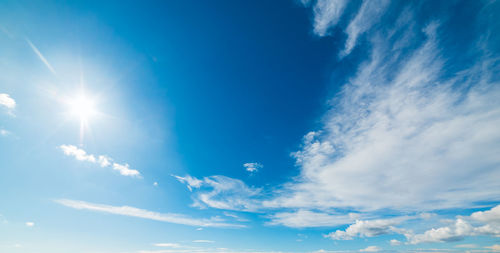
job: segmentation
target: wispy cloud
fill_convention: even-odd
[[[63,151],[63,153],[68,156],[71,156],[80,161],[85,161],[98,164],[102,167],[108,167],[119,172],[120,174],[125,176],[140,177],[140,172],[136,170],[130,168],[128,164],[121,164],[113,162],[113,159],[104,155],[100,155],[96,160],[96,156],[89,154],[84,150],[77,147],[73,145],[62,145],[58,147]]]
[[[213,243],[216,241],[208,240],[194,240],[191,242],[196,243]]]
[[[261,189],[247,186],[243,181],[236,179],[223,176],[213,176],[205,177],[201,180],[190,176],[180,177],[174,175],[179,181],[186,184],[190,191],[195,191],[193,206],[203,208],[208,206],[213,208],[229,210],[252,211],[256,211],[260,206],[260,200],[256,198],[261,194]]]
[[[371,28],[379,19],[384,12],[390,1],[388,0],[364,0],[360,8],[355,17],[349,24],[346,29],[346,32],[348,36],[345,44],[345,48],[340,55],[346,55],[350,53],[354,47],[360,35]]]
[[[296,182],[287,184],[276,199],[264,202],[268,206],[298,208],[354,208],[360,211],[371,211],[384,208],[403,210],[434,210],[437,202],[441,208],[468,207],[481,200],[498,200],[500,171],[496,169],[500,164],[500,132],[496,130],[500,122],[500,101],[494,98],[500,96],[500,86],[489,77],[494,66],[489,59],[479,60],[476,66],[456,74],[454,78],[445,78],[440,75],[445,71],[443,60],[439,53],[437,31],[439,23],[430,23],[421,33],[428,38],[411,53],[403,55],[392,53],[393,46],[413,47],[401,37],[390,43],[382,36],[374,37],[371,59],[362,64],[358,72],[344,87],[339,96],[332,100],[332,110],[326,114],[324,127],[305,138],[303,149],[294,154],[302,171]],[[408,26],[404,24],[395,28],[403,33]]]
[[[26,39],[26,41],[34,52],[45,65],[53,74],[57,74],[56,73],[54,69],[50,63],[48,61],[38,49],[29,39]]]
[[[292,212],[280,212],[269,216],[270,220],[267,224],[272,225],[281,225],[294,228],[321,227],[333,227],[349,223],[353,221],[358,218],[356,214],[331,214],[322,212],[318,212],[307,210],[300,210]]]
[[[87,210],[134,217],[159,221],[177,224],[200,227],[210,227],[233,228],[238,228],[245,227],[244,225],[227,223],[222,222],[219,218],[201,219],[197,219],[174,213],[160,213],[137,208],[128,206],[115,206],[102,204],[98,204],[75,200],[63,199],[55,200],[55,202],[68,207],[81,210]]]
[[[34,227],[35,225],[35,223],[33,222],[27,222],[24,224],[28,227]]]
[[[317,35],[322,36],[327,35],[328,29],[336,25],[340,18],[348,2],[349,1],[343,0],[317,0],[313,7],[314,15],[314,31]]]

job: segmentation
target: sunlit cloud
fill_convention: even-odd
[[[44,56],[32,42],[28,39],[26,39],[26,41],[34,52],[45,65],[53,74],[57,74],[56,73],[54,69],[47,59]]]
[[[34,227],[35,225],[35,223],[33,222],[27,222],[24,224],[28,227]]]
[[[16,103],[14,99],[8,94],[4,93],[0,93],[0,106],[2,106],[10,110],[14,109],[16,107]]]
[[[226,223],[217,218],[201,219],[192,218],[181,214],[169,213],[163,213],[155,212],[128,206],[115,206],[102,204],[98,204],[75,200],[65,199],[58,199],[60,200],[55,200],[55,202],[68,207],[80,210],[87,210],[106,213],[140,218],[153,220],[170,223],[186,225],[190,226],[203,227],[239,228],[245,227],[245,225]]]
[[[105,155],[99,155],[97,159],[95,155],[89,154],[84,150],[73,145],[60,145],[59,147],[63,152],[66,156],[71,156],[80,161],[84,161],[97,164],[103,167],[110,168],[119,172],[121,175],[126,176],[137,177],[141,177],[139,170],[130,169],[130,166],[127,164],[120,164],[112,161],[113,159]]]

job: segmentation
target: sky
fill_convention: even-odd
[[[137,1],[7,1],[0,1],[0,253],[249,253],[420,252],[500,252],[500,20],[500,2],[493,0],[405,1],[369,0]]]

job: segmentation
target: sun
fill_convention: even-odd
[[[89,120],[96,112],[94,105],[94,101],[83,94],[69,101],[70,111],[72,115],[79,118],[80,120],[85,122]]]

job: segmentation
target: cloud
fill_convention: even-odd
[[[95,155],[89,154],[84,150],[77,147],[73,145],[60,145],[59,147],[63,152],[66,156],[71,156],[80,161],[84,161],[98,164],[102,167],[107,167],[117,171],[122,175],[126,176],[137,177],[141,177],[139,170],[130,169],[128,164],[121,164],[113,162],[113,159],[107,156],[103,155],[99,155],[97,159]]]
[[[216,241],[208,240],[194,240],[191,242],[196,243],[213,243]]]
[[[174,243],[157,243],[153,244],[154,246],[159,247],[165,247],[176,248],[180,248],[181,246],[180,244]]]
[[[393,246],[398,246],[402,244],[401,241],[395,239],[391,239],[390,241],[390,245]]]
[[[425,219],[426,215],[404,216],[388,219],[364,220],[358,220],[353,224],[349,226],[344,230],[338,230],[324,236],[334,240],[352,240],[358,237],[373,237],[388,234],[403,234],[407,239],[406,244],[434,243],[443,242],[451,242],[463,240],[465,237],[487,235],[500,237],[500,212],[498,212],[500,205],[489,210],[476,212],[467,217],[460,216],[454,221],[450,225],[437,228],[430,229],[419,234],[407,229],[397,227],[404,222],[413,219]],[[394,246],[402,244],[400,241],[394,239],[389,242]]]
[[[0,136],[7,136],[11,134],[11,132],[7,130],[3,129],[0,129]]]
[[[328,234],[324,236],[334,240],[351,240],[357,237],[372,237],[392,233],[398,230],[394,226],[399,224],[411,218],[407,216],[402,216],[404,217],[400,217],[389,219],[363,220],[358,220],[353,224],[349,226],[344,230],[338,230]]]
[[[292,212],[280,212],[270,216],[271,221],[266,224],[273,225],[281,225],[294,228],[319,227],[333,227],[349,223],[353,221],[357,217],[353,214],[329,214],[321,212],[315,212],[307,210],[300,210]]]
[[[379,19],[389,4],[390,0],[364,0],[360,8],[355,17],[349,24],[346,29],[346,32],[348,36],[345,44],[345,48],[341,55],[346,55],[350,53],[354,47],[360,35],[372,27]]]
[[[9,94],[4,93],[0,93],[0,106],[3,106],[10,110],[12,110],[16,107],[16,103],[14,99],[9,96]]]
[[[61,145],[60,148],[63,152],[64,154],[68,156],[72,156],[76,159],[80,161],[86,161],[94,163],[96,162],[96,158],[92,155],[86,153],[86,151],[77,147],[73,145]]]
[[[131,169],[130,169],[128,164],[123,164],[113,163],[113,167],[112,165],[113,170],[115,170],[119,171],[120,174],[126,176],[138,176],[140,175],[139,171]]]
[[[361,251],[359,252],[377,252],[381,250],[379,247],[375,246],[368,246],[367,248],[359,250]]]
[[[24,224],[28,227],[34,227],[35,225],[35,223],[33,222],[27,222]]]
[[[154,182],[153,185],[153,186],[157,187],[155,186],[158,186],[158,182]]]
[[[419,211],[474,206],[475,202],[499,200],[500,176],[500,155],[500,132],[496,130],[500,122],[500,100],[494,98],[500,96],[500,85],[489,78],[495,65],[485,56],[472,67],[457,73],[451,78],[441,75],[449,69],[451,63],[444,64],[444,59],[439,53],[437,33],[439,23],[429,23],[419,34],[427,39],[417,46],[401,38],[385,38],[381,35],[372,37],[371,58],[361,65],[354,77],[347,82],[338,96],[331,101],[332,109],[325,115],[323,127],[304,138],[303,148],[294,154],[301,171],[299,176],[293,182],[285,184],[276,198],[264,202],[264,206],[279,208],[350,208],[363,212],[385,209],[402,211],[411,210]],[[392,52],[396,43],[400,47],[411,49],[409,53],[403,54]],[[394,29],[400,32],[412,32],[404,22]]]
[[[328,29],[336,25],[340,18],[347,4],[347,0],[317,0],[313,7],[314,17],[314,33],[320,36],[323,36],[327,34]]]
[[[420,234],[415,234],[411,231],[405,232],[404,234],[407,238],[409,244],[429,243],[436,242],[450,242],[463,240],[466,237],[472,236],[489,235],[499,237],[500,235],[500,205],[490,209],[491,210],[475,212],[470,215],[470,217],[458,217],[452,225],[437,228],[433,228]],[[479,225],[475,225],[472,223],[480,223]]]
[[[475,244],[458,244],[460,245],[456,245],[453,247],[458,248],[476,248],[479,246]]]
[[[214,176],[204,177],[202,181],[188,175],[184,177],[176,176],[174,175],[179,181],[186,184],[190,191],[195,191],[193,198],[194,201],[193,206],[202,208],[209,207],[228,210],[251,211],[256,211],[260,206],[260,201],[258,198],[261,192],[261,189],[247,186],[243,181],[223,176]]]
[[[191,175],[187,175],[184,177],[177,176],[175,175],[171,175],[174,176],[179,182],[184,183],[185,183],[190,191],[192,191],[194,187],[195,188],[200,188],[203,183],[203,181],[190,176]]]
[[[55,200],[55,202],[68,207],[80,210],[88,210],[113,214],[153,220],[170,223],[201,227],[210,227],[233,228],[240,228],[245,227],[244,225],[227,223],[222,222],[220,219],[213,218],[207,219],[197,219],[188,217],[180,214],[170,213],[160,213],[137,208],[128,206],[114,206],[102,204],[98,204],[75,200],[63,199]]]
[[[243,164],[243,168],[244,166],[245,168],[248,172],[254,173],[252,172],[256,172],[260,169],[263,168],[263,165],[259,163],[253,162],[251,163],[247,163]]]
[[[496,244],[494,245],[485,247],[485,248],[490,249],[495,252],[500,252],[500,245]]]
[[[38,49],[29,39],[26,39],[26,41],[29,45],[31,48],[39,58],[45,65],[53,74],[57,74],[56,73],[54,69],[48,61]]]

